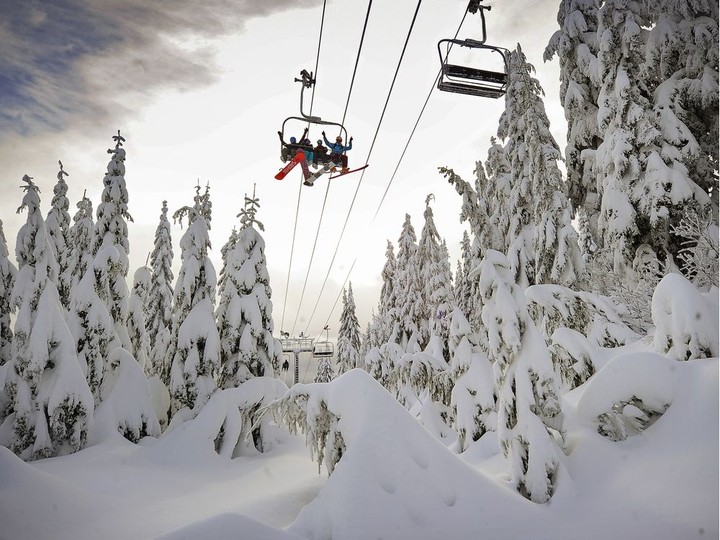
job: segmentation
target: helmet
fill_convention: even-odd
[[[290,142],[292,143],[296,143],[296,139],[297,140],[294,136],[292,137],[290,137]]]
[[[336,139],[337,142],[342,142],[342,138],[341,136],[337,136]]]
[[[323,141],[322,140],[318,140],[317,143],[318,145],[322,145],[323,143]]]

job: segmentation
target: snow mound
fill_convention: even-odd
[[[301,537],[267,526],[240,514],[223,513],[175,530],[157,537],[157,540],[195,540],[199,539],[230,540],[246,539],[251,540],[285,540],[300,539]]]
[[[718,289],[714,287],[707,293],[700,292],[693,284],[680,274],[667,274],[657,286],[652,298],[652,318],[656,328],[654,339],[656,350],[678,360],[687,360],[708,357],[717,357],[720,353],[718,342],[718,329],[719,325],[718,312]]]
[[[338,459],[335,463],[326,461],[327,469],[333,471],[316,499],[306,506],[288,531],[313,539],[344,539],[391,538],[436,539],[445,536],[451,523],[453,538],[471,538],[473,531],[486,530],[490,536],[512,517],[520,497],[473,470],[437,440],[377,382],[364,371],[355,368],[328,384],[295,385],[288,391],[279,410],[287,418],[300,424],[306,423],[306,430],[311,437],[326,438],[324,442],[313,442],[314,447]]]
[[[190,419],[179,425],[173,422],[167,432],[154,444],[147,449],[148,456],[154,456],[162,463],[191,463],[197,459],[206,459],[216,454],[228,458],[237,457],[243,450],[247,451],[253,445],[253,438],[249,433],[254,432],[256,445],[260,445],[265,452],[287,435],[287,431],[273,426],[269,417],[264,418],[257,427],[253,425],[255,412],[283,395],[287,390],[287,386],[280,380],[267,377],[255,377],[235,388],[215,392],[207,403],[194,418]]]
[[[75,528],[80,515],[79,508],[90,515],[100,510],[96,503],[96,498],[87,495],[70,483],[50,475],[23,461],[6,448],[0,446],[0,537],[10,539],[31,538],[35,540],[72,537],[66,532]]]

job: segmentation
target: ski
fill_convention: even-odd
[[[369,164],[364,164],[366,165],[353,169],[349,170],[343,173],[343,172],[338,173],[330,176],[329,179],[333,179],[350,174],[363,170],[369,166]]]
[[[304,180],[306,181],[310,178],[311,174],[310,170],[309,169],[308,164],[306,159],[302,159],[301,161],[300,159],[300,165],[302,169],[303,175]]]
[[[331,165],[327,164],[320,168],[314,173],[305,179],[304,185],[308,186],[312,186],[317,179],[323,174],[331,171]]]
[[[288,173],[300,162],[305,162],[305,156],[303,152],[299,151],[292,160],[291,160],[274,176],[278,180],[283,180]]]

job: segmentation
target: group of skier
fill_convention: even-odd
[[[290,142],[286,143],[283,139],[281,132],[278,132],[281,143],[281,158],[283,162],[290,161],[300,150],[304,153],[306,162],[313,165],[316,168],[320,166],[330,166],[333,171],[337,167],[341,167],[340,174],[345,174],[349,172],[346,152],[352,149],[352,143],[353,139],[351,136],[347,146],[343,145],[343,140],[341,136],[337,136],[334,143],[329,141],[324,130],[322,133],[323,139],[316,140],[318,145],[314,146],[308,137],[308,130],[306,127],[299,141],[294,137],[290,137]]]

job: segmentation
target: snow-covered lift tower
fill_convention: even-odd
[[[294,353],[294,373],[293,384],[297,384],[299,381],[299,355],[303,352],[313,352],[314,348],[313,344],[314,340],[313,338],[305,337],[284,337],[280,340],[282,345],[283,353]]]

